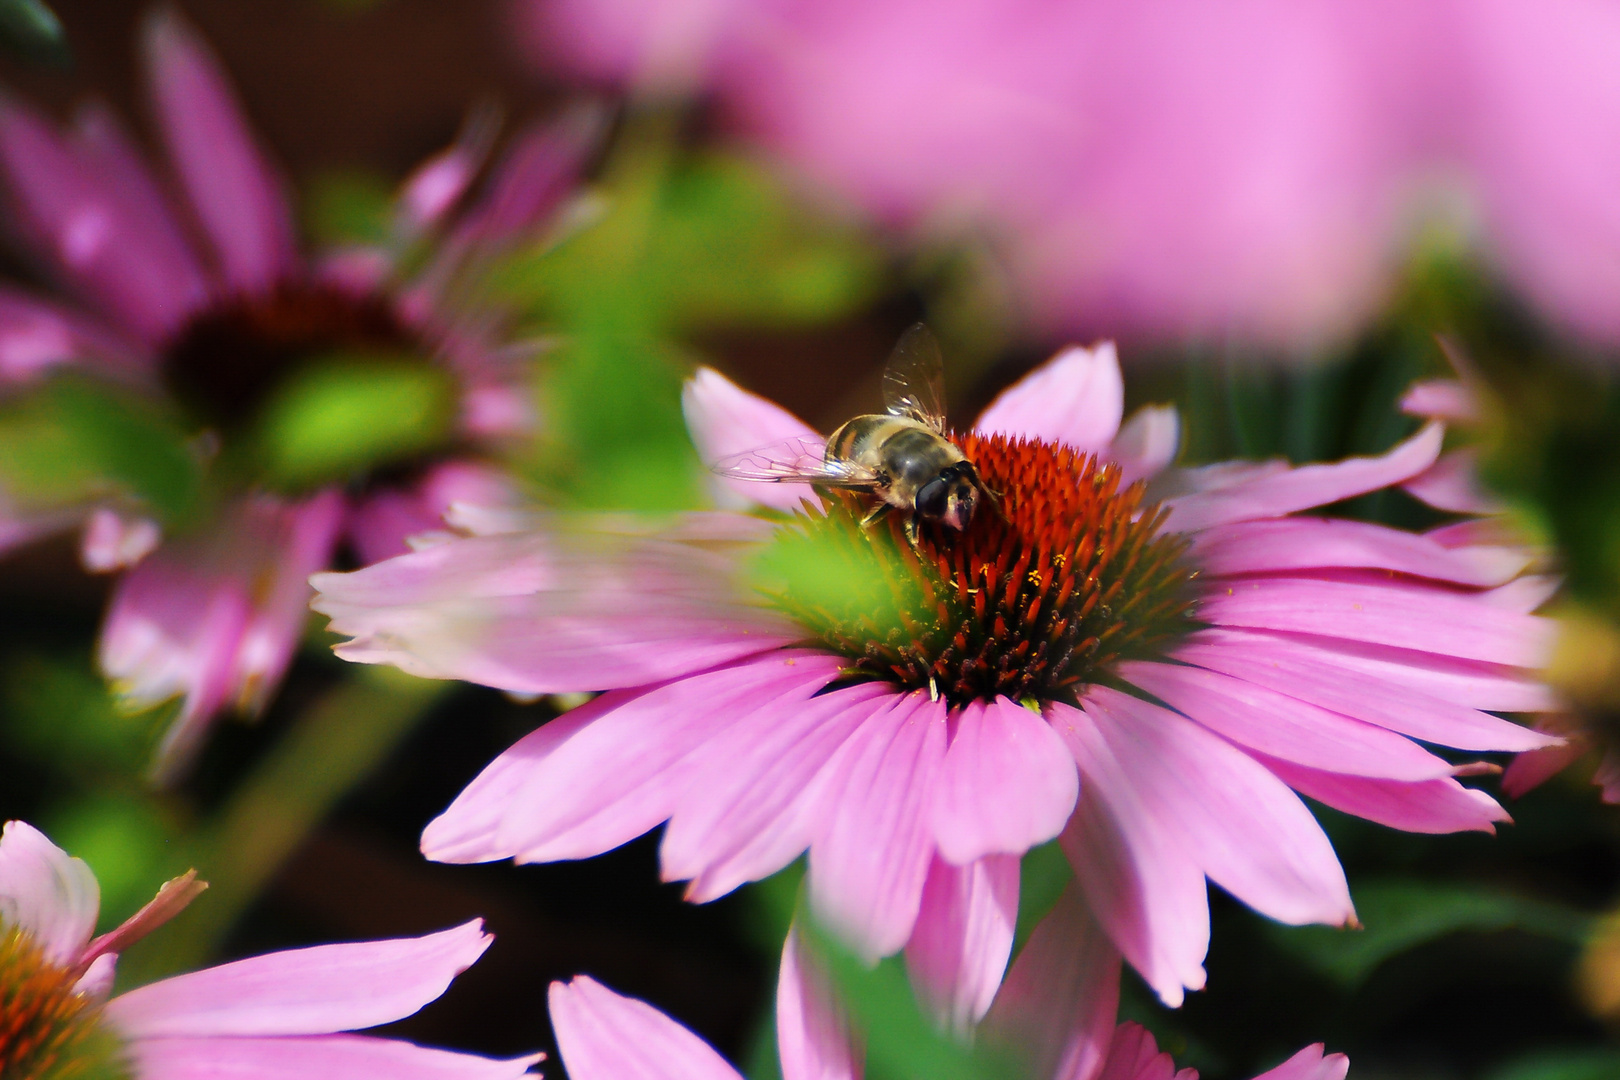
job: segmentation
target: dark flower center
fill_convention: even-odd
[[[374,478],[379,469],[410,471],[451,442],[459,403],[458,388],[448,368],[431,360],[432,349],[405,325],[385,298],[356,295],[333,288],[293,283],[265,296],[240,298],[201,313],[176,338],[166,353],[163,373],[172,392],[195,422],[224,436],[226,471],[245,483],[295,493],[332,483]]]
[[[955,440],[999,499],[984,499],[966,531],[924,523],[915,547],[905,539],[901,514],[864,528],[859,523],[872,507],[869,499],[837,492],[787,525],[760,561],[761,587],[774,604],[805,627],[814,643],[851,659],[853,676],[891,681],[904,688],[927,688],[957,706],[1002,695],[1018,700],[1073,700],[1084,686],[1106,678],[1118,660],[1161,654],[1167,643],[1196,628],[1192,582],[1196,572],[1186,559],[1186,538],[1161,532],[1164,511],[1144,502],[1142,483],[1119,490],[1119,467],[1052,443],[969,433]]]
[[[31,936],[18,929],[0,926],[0,1076],[7,1080],[128,1080],[133,1074],[124,1058],[121,1042],[101,1021],[101,1005],[73,990],[79,974],[51,963]]]

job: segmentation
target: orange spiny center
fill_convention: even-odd
[[[963,532],[924,523],[915,547],[906,540],[900,514],[864,529],[859,523],[871,508],[870,500],[843,494],[829,494],[822,507],[796,516],[760,561],[761,587],[772,602],[806,628],[813,642],[851,659],[851,676],[881,679],[909,688],[929,688],[955,705],[1002,695],[1019,700],[1072,699],[1084,685],[1106,678],[1117,660],[1159,654],[1167,643],[1194,628],[1192,578],[1184,538],[1162,532],[1163,511],[1144,502],[1141,483],[1119,490],[1119,467],[1052,443],[970,433],[955,439],[998,499],[982,499],[973,521]]]
[[[123,1060],[121,1044],[102,1022],[100,1004],[74,990],[79,973],[50,962],[31,935],[0,924],[0,1077],[4,1080],[126,1080],[132,1074]]]

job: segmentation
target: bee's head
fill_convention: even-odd
[[[972,520],[981,486],[972,463],[963,460],[945,469],[918,490],[916,500],[916,509],[919,516],[928,520],[940,522],[959,531],[965,529]]]

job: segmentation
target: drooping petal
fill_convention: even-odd
[[[1202,668],[1142,661],[1128,661],[1118,666],[1120,676],[1232,742],[1291,762],[1350,774],[1400,780],[1423,780],[1451,776],[1452,765],[1406,738],[1375,725],[1352,719],[1266,688]]]
[[[561,1058],[571,1080],[741,1080],[740,1074],[693,1032],[645,1002],[620,995],[582,974],[569,982],[552,982],[548,995],[549,1011]]]
[[[1487,492],[1480,483],[1478,475],[1478,449],[1466,448],[1445,454],[1429,468],[1401,485],[1403,490],[1436,509],[1454,513],[1489,515],[1501,513],[1506,509],[1505,504]]]
[[[971,704],[961,712],[935,791],[930,816],[935,842],[946,861],[961,865],[992,853],[1019,854],[1058,835],[1073,810],[1078,792],[1078,775],[1072,755],[1042,716],[1002,696],[987,705]]]
[[[962,1034],[969,1033],[990,1007],[1010,957],[1017,917],[1019,886],[1019,858],[1012,855],[989,855],[964,865],[953,865],[936,856],[928,872],[917,921],[905,949],[907,969],[918,996],[929,1007],[940,1027]]]
[[[233,92],[211,51],[171,10],[160,9],[146,22],[145,33],[149,85],[161,132],[177,175],[216,254],[227,287],[251,295],[264,295],[296,269],[296,248],[291,218],[278,177],[260,151]]]
[[[1071,883],[1053,908],[1034,929],[996,997],[985,1026],[986,1033],[1030,1055],[1030,1075],[1065,1080],[1094,1080],[1103,1067],[1114,1035],[1119,993],[1120,954],[1084,905],[1078,886]]]
[[[1283,1063],[1255,1077],[1254,1080],[1345,1080],[1350,1062],[1345,1054],[1324,1054],[1325,1046],[1319,1043],[1304,1048]]]
[[[156,548],[162,539],[161,528],[157,522],[144,516],[126,516],[111,508],[101,507],[91,512],[85,523],[80,548],[81,562],[92,572],[109,572],[135,565]]]
[[[731,456],[779,444],[791,439],[803,439],[819,445],[820,436],[801,420],[773,402],[742,389],[715,370],[703,366],[683,386],[682,402],[686,423],[701,462],[709,466]],[[718,505],[736,508],[761,505],[790,513],[812,494],[804,485],[789,483],[770,483],[715,477],[711,485]]]
[[[1279,516],[1324,505],[1406,481],[1431,466],[1439,455],[1444,430],[1437,424],[1431,424],[1381,456],[1353,457],[1337,463],[1266,469],[1255,472],[1238,481],[1207,490],[1199,490],[1167,500],[1170,512],[1166,527],[1180,531],[1194,531],[1225,523]]]
[[[1197,1074],[1192,1070],[1175,1071],[1174,1061],[1169,1053],[1160,1051],[1153,1035],[1134,1021],[1118,1025],[1109,1048],[1109,1055],[1098,1080],[1197,1080]]]
[[[811,811],[818,821],[809,859],[809,895],[819,916],[863,956],[874,959],[896,952],[905,944],[915,922],[934,846],[927,815],[945,752],[945,706],[919,690],[892,698],[890,707],[869,717],[846,741],[820,776],[823,786]]]
[[[1137,410],[1123,425],[1105,452],[1105,456],[1118,463],[1122,471],[1121,487],[1159,474],[1173,462],[1179,447],[1180,427],[1179,415],[1173,405],[1145,406]]]
[[[711,901],[748,881],[765,877],[786,865],[808,847],[816,825],[807,808],[816,791],[815,779],[854,730],[884,706],[893,689],[874,681],[818,695],[776,715],[770,723],[735,727],[721,734],[693,752],[660,848],[661,871],[666,880],[690,879],[686,897],[695,902]]]
[[[485,193],[462,217],[446,247],[453,252],[469,244],[487,244],[518,241],[545,220],[572,188],[591,151],[598,145],[608,119],[601,108],[589,104],[573,107],[556,120],[534,124],[519,134],[496,167]]]
[[[1106,687],[1094,686],[1085,693],[1082,706],[1148,805],[1148,810],[1184,830],[1188,848],[1209,878],[1260,912],[1290,924],[1320,922],[1336,925],[1350,922],[1354,915],[1344,874],[1326,836],[1299,798],[1256,760],[1198,725],[1163,708]]]
[[[1048,706],[1054,727],[1075,755],[1082,775],[1080,799],[1075,814],[1061,838],[1088,907],[1118,949],[1168,1006],[1179,1007],[1186,989],[1200,989],[1206,980],[1202,962],[1209,946],[1209,918],[1204,873],[1178,825],[1153,812],[1128,771],[1085,713],[1059,702]]]
[[[421,937],[326,945],[275,952],[160,980],[117,997],[106,1006],[109,1019],[132,1038],[327,1034],[375,1026],[408,1016],[442,995],[455,977],[474,963],[493,941],[477,918],[455,928]]]
[[[484,511],[497,511],[517,503],[518,495],[509,476],[496,469],[472,462],[452,460],[435,466],[411,486],[400,488],[387,487],[373,491],[349,513],[346,524],[347,536],[363,566],[412,551],[410,538],[446,527],[445,515],[458,504]]]
[[[1410,415],[1462,423],[1473,423],[1481,418],[1478,397],[1465,383],[1456,379],[1432,379],[1413,383],[1401,398],[1399,405],[1402,411]],[[1447,350],[1448,357],[1455,354]]]
[[[1525,750],[1550,745],[1555,738],[1479,710],[1484,709],[1530,711],[1551,706],[1546,691],[1524,673],[1400,650],[1342,647],[1339,642],[1221,629],[1197,632],[1171,652],[1173,657],[1261,685],[1302,700],[1424,741],[1470,750]]]
[[[1550,734],[1561,734],[1566,739],[1565,744],[1519,753],[1507,767],[1501,778],[1501,789],[1516,800],[1566,768],[1590,749],[1589,741],[1577,732],[1561,732],[1551,727],[1545,727]]]
[[[739,515],[697,514],[684,519],[692,535],[671,529],[660,535],[618,519],[593,518],[580,523],[552,521],[533,532],[453,539],[349,574],[323,574],[311,579],[319,594],[311,606],[332,618],[332,629],[354,638],[335,649],[343,658],[366,663],[389,663],[422,677],[457,678],[520,693],[552,693],[636,686],[703,669],[793,642],[802,632],[757,604],[739,587],[739,553],[770,534],[771,524]]]
[[[1280,779],[1299,792],[1340,811],[1404,831],[1433,834],[1467,831],[1495,832],[1495,823],[1511,821],[1505,810],[1483,791],[1465,787],[1452,778],[1433,779],[1414,783],[1345,775],[1311,768],[1275,759],[1265,759],[1266,766]]]
[[[357,1077],[388,1077],[392,1080],[518,1080],[545,1055],[537,1054],[507,1060],[420,1046],[401,1040],[352,1035],[324,1035],[291,1038],[263,1037],[175,1037],[137,1040],[130,1048],[139,1076],[176,1080],[346,1080]]]
[[[1200,606],[1200,618],[1217,625],[1317,634],[1511,666],[1538,668],[1544,664],[1551,646],[1554,624],[1546,619],[1484,604],[1467,595],[1391,582],[1381,584],[1296,578],[1263,578],[1213,584]]]
[[[1091,348],[1069,347],[1004,391],[985,409],[975,424],[975,430],[1062,443],[1084,452],[1104,452],[1119,433],[1124,401],[1123,380],[1113,342],[1103,342]]]
[[[205,297],[193,268],[165,266],[159,250],[148,263],[143,240],[150,240],[151,222],[142,222],[118,187],[119,178],[87,157],[83,148],[69,146],[46,121],[12,100],[0,101],[0,167],[4,168],[20,231],[33,249],[85,299],[95,304],[120,329],[147,346],[158,343],[184,320]]]
[[[144,351],[93,320],[65,307],[16,289],[0,286],[0,384],[23,382],[59,364],[84,361],[101,362],[112,368],[139,369],[148,360]]]
[[[1216,576],[1315,569],[1360,568],[1383,570],[1469,586],[1492,587],[1508,582],[1530,565],[1532,555],[1518,548],[1472,546],[1449,549],[1431,538],[1365,522],[1344,519],[1291,517],[1284,519],[1235,523],[1209,530],[1197,537],[1190,554],[1204,574]]]
[[[75,967],[94,930],[99,911],[99,885],[88,865],[58,848],[40,832],[23,821],[7,821],[0,833],[0,926],[18,927],[33,937],[47,957],[63,967]]]
[[[864,1070],[861,1056],[842,1013],[835,1002],[824,977],[805,950],[796,927],[790,930],[785,942],[779,971],[775,1016],[778,1051],[783,1080],[860,1080]]]
[[[499,118],[495,108],[486,107],[473,110],[450,146],[416,166],[401,185],[395,201],[396,220],[407,235],[418,233],[441,223],[467,192],[485,163],[499,126]]]

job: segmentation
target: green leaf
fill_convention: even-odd
[[[449,437],[458,405],[454,384],[445,370],[416,357],[333,356],[312,363],[280,386],[260,417],[252,444],[257,450],[257,463],[272,484],[291,491],[337,480],[366,469],[406,460],[439,446]]]
[[[65,67],[71,60],[62,24],[51,8],[39,0],[0,0],[0,40],[12,49],[32,59]]]
[[[1612,1080],[1620,1075],[1620,1050],[1587,1048],[1559,1050],[1538,1054],[1515,1062],[1489,1075],[1489,1080]]]
[[[25,508],[44,510],[67,508],[106,498],[134,499],[168,523],[185,522],[199,511],[203,490],[202,466],[176,422],[155,404],[131,392],[87,379],[78,373],[62,373],[0,404],[0,488]]]
[[[1413,881],[1387,881],[1359,885],[1353,894],[1363,930],[1322,927],[1291,928],[1269,923],[1267,928],[1277,947],[1349,989],[1363,982],[1383,961],[1455,932],[1490,932],[1512,929],[1573,944],[1583,942],[1592,928],[1592,917],[1556,904],[1528,899],[1479,887],[1464,887]]]
[[[392,187],[384,178],[367,172],[342,171],[325,174],[315,180],[304,203],[306,229],[313,238],[323,244],[332,246],[353,244],[378,245],[387,243],[392,237],[394,204]]]
[[[1021,947],[1040,920],[1054,907],[1073,875],[1072,869],[1058,841],[1054,840],[1026,852],[1020,863],[1020,894],[1015,936],[1015,950]]]
[[[161,710],[133,717],[122,710],[86,655],[62,657],[22,653],[9,657],[0,671],[0,702],[7,720],[5,731],[9,743],[38,762],[59,768],[72,775],[98,770],[114,777],[137,775],[169,715]]]

